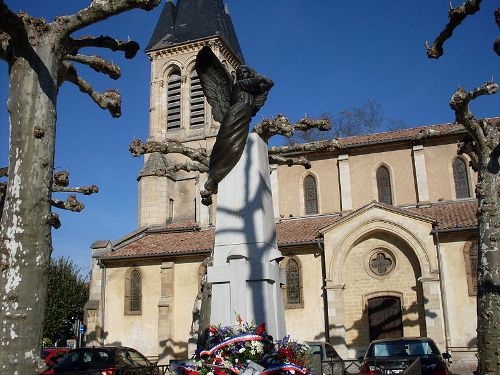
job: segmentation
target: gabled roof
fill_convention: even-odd
[[[477,228],[477,220],[476,216],[477,204],[475,199],[454,201],[440,202],[424,206],[394,207],[373,202],[344,216],[340,214],[281,219],[276,225],[278,246],[282,248],[300,245],[313,244],[321,240],[322,232],[327,228],[358,213],[371,207],[377,207],[431,222],[434,222],[436,231],[470,230]],[[214,243],[214,228],[202,229],[193,220],[158,226],[154,226],[136,233],[113,245],[115,250],[101,257],[104,260],[183,255],[207,254],[212,251]]]
[[[345,150],[355,148],[400,142],[407,142],[420,143],[427,139],[442,137],[457,136],[465,135],[466,131],[462,124],[455,123],[448,123],[444,124],[440,124],[416,127],[376,133],[324,140],[308,142],[316,147],[311,147],[311,152],[324,151]],[[287,151],[282,153],[305,153],[303,145],[299,144],[296,150],[293,145],[287,147]],[[485,120],[491,124],[495,124],[500,127],[500,117],[486,118]],[[273,147],[269,148],[272,152]]]
[[[231,18],[221,0],[177,0],[176,4],[171,1],[167,1],[163,9],[151,38],[146,48],[147,52],[161,49],[193,41],[204,39],[210,37],[219,36],[227,45],[242,63],[244,60]]]

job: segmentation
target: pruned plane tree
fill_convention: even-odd
[[[68,173],[62,172],[54,173],[54,159],[57,110],[56,106],[59,87],[65,82],[71,83],[88,96],[100,107],[109,111],[112,117],[119,117],[121,113],[121,98],[117,90],[98,92],[78,73],[77,65],[85,65],[114,79],[120,78],[120,69],[108,60],[83,52],[89,47],[123,52],[126,58],[133,58],[139,49],[139,45],[133,41],[123,41],[107,36],[95,36],[73,37],[74,33],[110,17],[134,9],[152,10],[161,0],[89,0],[88,6],[73,14],[55,17],[51,23],[42,18],[36,18],[25,12],[15,13],[4,0],[0,0],[0,58],[7,63],[9,75],[9,93],[8,108],[10,124],[8,166],[1,169],[0,200],[1,213],[0,232],[0,248],[2,268],[0,283],[0,343],[0,374],[37,374],[44,363],[39,358],[46,295],[47,269],[52,250],[51,237],[51,227],[58,227],[60,223],[56,215],[52,213],[52,207],[79,211],[84,207],[72,194],[65,201],[53,199],[52,192],[62,192],[91,194],[97,192],[96,186],[68,188]]]
[[[497,83],[490,81],[469,91],[459,87],[451,97],[449,104],[455,114],[456,122],[462,124],[469,133],[458,146],[458,153],[469,155],[471,166],[478,174],[478,181],[476,187],[476,195],[478,199],[478,256],[480,260],[478,266],[477,321],[478,359],[478,374],[483,375],[499,374],[500,368],[500,354],[499,350],[500,336],[500,253],[499,245],[500,229],[500,127],[498,123],[475,118],[469,107],[472,101],[482,96],[495,94],[499,88]],[[449,20],[431,46],[426,42],[427,54],[429,58],[439,58],[443,53],[443,44],[452,37],[454,31],[466,18],[473,15],[480,10],[481,0],[466,0],[459,6],[450,8],[448,16]],[[500,37],[494,42],[493,51],[500,56]],[[496,23],[500,28],[500,7],[494,11],[494,18]]]
[[[167,168],[154,171],[156,175],[163,176],[169,172],[185,171],[187,172],[196,171],[202,173],[208,173],[210,156],[208,150],[204,148],[193,148],[173,139],[166,139],[163,141],[151,141],[143,142],[140,140],[134,140],[130,145],[129,149],[132,155],[136,157],[147,154],[157,152],[165,155],[170,154],[180,154],[190,159],[191,161],[181,163],[177,163]],[[329,121],[325,119],[313,119],[305,117],[293,124],[288,118],[280,114],[271,119],[264,119],[252,129],[267,143],[272,136],[279,135],[289,138],[293,136],[296,131],[301,131],[305,132],[311,129],[317,129],[320,131],[326,131],[330,129],[331,125]],[[311,166],[310,161],[306,158],[302,156],[296,157],[288,155],[293,152],[314,151],[332,147],[332,141],[326,141],[306,144],[297,144],[285,146],[276,146],[268,149],[269,164],[286,165],[290,166],[297,165],[301,165],[308,170]],[[202,190],[202,202],[207,205],[211,205],[212,201]]]

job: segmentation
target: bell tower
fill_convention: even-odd
[[[219,0],[167,0],[146,50],[151,62],[149,140],[161,141],[167,139],[173,139],[195,148],[203,147],[210,150],[213,145],[219,126],[213,119],[210,107],[204,97],[194,66],[197,53],[204,45],[209,45],[213,51],[230,73],[234,74],[236,67],[244,62],[243,57],[227,7]],[[187,160],[181,155],[164,155],[155,153],[144,156],[144,165],[138,176],[138,227],[190,220],[196,220],[200,226],[210,225],[210,209],[202,205],[198,195],[207,177],[197,172],[174,172],[166,171],[169,166]]]

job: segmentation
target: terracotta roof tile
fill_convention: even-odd
[[[276,226],[278,246],[281,246],[289,244],[296,244],[301,243],[314,242],[319,235],[319,230],[341,219],[340,215],[331,215],[327,216],[322,216],[302,218],[298,218],[281,220]]]
[[[199,230],[195,220],[161,226],[153,227],[140,234],[136,239],[132,238],[122,244],[115,246],[116,250],[104,256],[103,259],[133,258],[147,256],[176,255],[212,252],[214,241],[214,229]],[[397,210],[408,211],[437,221],[437,230],[466,229],[477,227],[476,211],[478,206],[475,200],[465,201],[445,202],[435,203],[429,206],[396,208]],[[325,215],[312,217],[283,219],[276,225],[278,245],[283,246],[296,244],[313,243],[320,235],[319,231],[341,219],[341,215]]]
[[[196,231],[170,232],[148,232],[143,236],[135,241],[131,242],[104,256],[103,259],[109,259],[127,257],[149,256],[160,255],[178,255],[183,254],[209,252],[212,250],[214,241],[214,229],[208,229],[210,230]]]
[[[475,228],[478,224],[476,215],[477,207],[477,202],[474,198],[473,200],[446,202],[441,202],[435,203],[429,206],[406,208],[404,209],[418,214],[432,218],[437,221],[437,229],[441,231],[443,230]]]

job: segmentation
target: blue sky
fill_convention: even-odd
[[[409,127],[454,121],[454,116],[448,105],[449,98],[459,85],[470,89],[493,78],[500,82],[499,58],[492,51],[492,44],[499,34],[493,16],[495,1],[484,2],[479,13],[465,21],[445,45],[445,55],[438,60],[429,60],[425,55],[424,42],[433,40],[447,22],[448,0],[393,1],[245,0],[226,0],[247,63],[274,80],[275,84],[267,102],[253,122],[282,113],[296,121],[303,115],[316,116],[326,112],[334,113],[360,105],[369,99],[378,101],[387,117],[404,121]],[[134,138],[147,138],[149,99],[149,61],[142,51],[132,60],[125,60],[120,53],[88,50],[89,53],[102,55],[120,65],[123,77],[117,81],[80,67],[79,73],[97,89],[118,88],[122,95],[122,118],[114,119],[71,84],[65,83],[59,92],[56,156],[56,168],[69,170],[71,184],[75,186],[93,184],[100,186],[100,193],[89,197],[80,197],[87,207],[80,213],[61,212],[62,228],[53,231],[54,256],[68,256],[86,272],[90,269],[90,244],[97,239],[116,239],[135,229],[137,220],[137,175],[143,159],[132,158],[127,147]],[[112,18],[84,30],[77,35],[108,35],[120,39],[134,39],[145,47],[157,22],[163,4],[151,12],[136,10]],[[90,0],[59,1],[4,0],[14,11],[24,10],[33,15],[52,20],[54,16],[72,13],[88,5]],[[7,165],[8,119],[6,105],[8,90],[8,72],[6,63],[0,61],[0,166]],[[499,115],[500,94],[474,102],[472,109],[480,118]]]

